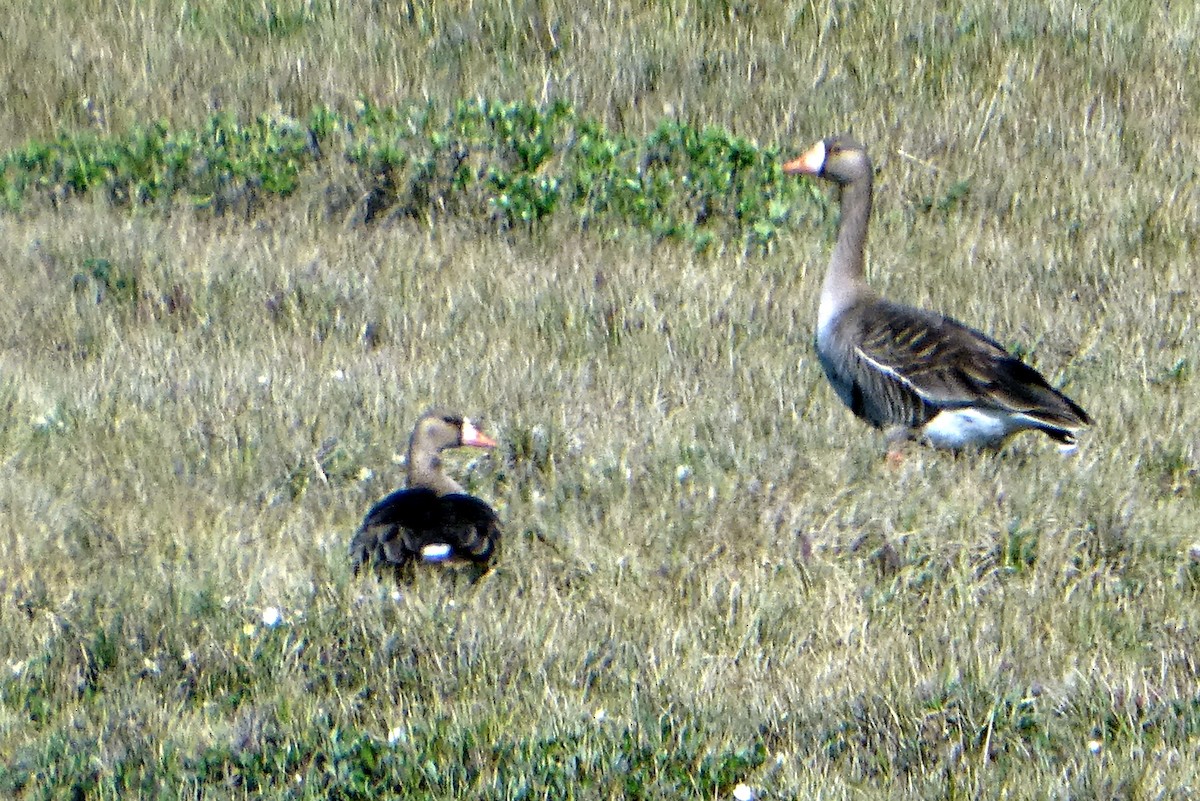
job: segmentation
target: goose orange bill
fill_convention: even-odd
[[[818,142],[802,155],[783,164],[782,169],[784,173],[790,175],[799,174],[815,176],[819,176],[824,169],[826,157],[826,147],[823,140]]]
[[[497,446],[497,442],[483,433],[469,420],[464,420],[462,427],[462,445],[484,448],[493,448]]]

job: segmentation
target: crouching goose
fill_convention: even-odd
[[[498,516],[487,503],[465,492],[464,488],[442,472],[440,453],[444,449],[463,446],[493,448],[497,443],[481,432],[466,418],[439,408],[425,413],[418,421],[410,438],[408,454],[408,486],[383,498],[368,511],[350,546],[355,574],[368,561],[380,569],[390,566],[398,571],[416,561],[457,564],[470,563],[485,569],[497,550],[500,534]]]
[[[820,297],[816,342],[819,360],[838,397],[859,417],[886,431],[890,450],[906,439],[921,439],[942,448],[997,447],[1011,435],[1030,428],[1044,432],[1065,450],[1074,449],[1076,432],[1093,421],[1079,405],[1049,385],[1040,373],[1010,354],[993,339],[944,315],[884,300],[865,283],[864,249],[872,201],[872,166],[864,146],[847,137],[834,137],[818,142],[804,154],[784,164],[783,172],[827,179],[841,187],[841,220]]]

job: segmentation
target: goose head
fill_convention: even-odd
[[[871,163],[864,146],[849,136],[843,135],[826,138],[816,143],[802,155],[784,164],[782,168],[786,175],[805,175],[829,180],[839,185],[844,185],[870,178],[872,171]]]
[[[413,433],[412,444],[414,450],[425,453],[436,453],[449,448],[466,446],[485,448],[494,448],[498,444],[484,433],[468,418],[444,409],[436,408],[428,411],[419,419]]]
[[[481,432],[471,420],[448,410],[436,408],[424,413],[416,424],[410,440],[408,456],[409,487],[428,487],[443,495],[463,492],[462,487],[442,472],[440,453],[446,449],[465,446],[483,448],[496,448],[497,442]]]

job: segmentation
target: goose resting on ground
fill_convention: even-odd
[[[1093,421],[1079,405],[1050,386],[1041,374],[1009,353],[991,338],[941,314],[883,300],[865,281],[864,249],[872,201],[872,166],[864,146],[847,137],[833,137],[817,143],[805,153],[783,165],[783,172],[831,180],[841,188],[841,217],[836,241],[820,295],[816,342],[819,359],[834,390],[855,415],[886,431],[890,449],[909,439],[923,439],[938,447],[957,449],[970,446],[999,447],[1011,434],[1030,429],[1041,430],[1067,450],[1074,449],[1076,432]]]
[[[355,574],[368,561],[378,569],[390,566],[398,572],[417,560],[438,563],[472,563],[485,569],[498,548],[500,533],[499,521],[494,511],[487,503],[469,494],[456,482],[442,472],[440,453],[444,449],[463,446],[493,448],[497,443],[482,433],[466,418],[438,408],[425,413],[418,421],[411,436],[408,453],[408,486],[383,498],[368,511],[350,546]]]

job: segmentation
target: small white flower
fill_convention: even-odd
[[[675,473],[675,478],[678,483],[683,483],[692,477],[693,473],[692,466],[682,464],[677,466]]]
[[[270,378],[267,374],[263,373],[257,377],[257,381],[259,385],[264,387],[268,386],[270,382]]]
[[[606,719],[607,715],[605,708],[599,708],[593,713],[593,718],[596,723],[602,723]]]
[[[332,371],[330,375],[336,381],[342,382],[346,380],[346,376],[345,371],[339,368]]]
[[[372,478],[374,474],[371,469],[366,467],[362,467],[359,471],[357,475],[357,480],[361,482],[366,481]]]
[[[1102,751],[1103,745],[1101,740],[1093,738],[1087,742],[1087,749],[1093,754],[1098,754]]]
[[[391,593],[391,598],[394,602],[398,602],[401,600],[402,596],[401,592],[397,589],[393,589]]]
[[[739,783],[733,790],[733,795],[736,801],[754,801],[757,797],[755,791],[749,786],[743,783]]]
[[[269,606],[263,609],[261,616],[262,624],[268,628],[272,628],[278,625],[282,620],[282,616],[280,611],[277,607]]]
[[[389,745],[395,746],[397,744],[406,742],[408,738],[406,730],[404,726],[395,726],[388,733],[387,738]]]
[[[24,671],[26,664],[24,661],[10,661],[9,666],[11,673],[14,678],[19,677]]]

